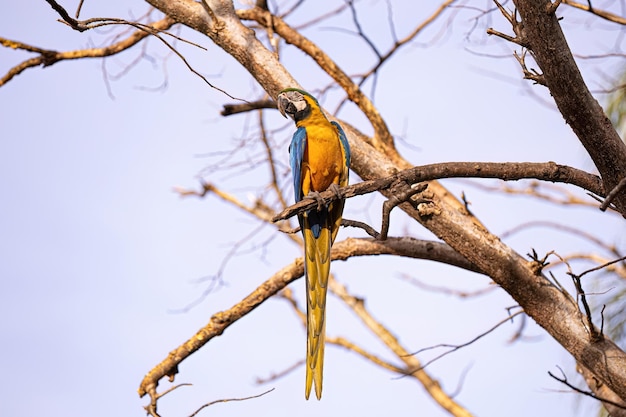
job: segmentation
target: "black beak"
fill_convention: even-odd
[[[292,117],[296,113],[296,109],[292,102],[281,94],[277,98],[277,107],[279,111],[283,116],[287,118],[288,115]]]

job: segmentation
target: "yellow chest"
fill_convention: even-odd
[[[339,137],[336,128],[327,122],[324,124],[307,126],[307,146],[305,150],[302,167],[303,187],[303,193],[306,195],[310,191],[324,192],[333,183],[338,184],[342,172],[343,160],[343,156]]]

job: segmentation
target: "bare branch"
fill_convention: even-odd
[[[479,334],[470,340],[459,345],[449,344],[439,344],[425,348],[420,349],[417,351],[410,354],[413,355],[417,355],[425,351],[440,348],[448,348],[448,350],[438,355],[432,359],[421,365],[420,369],[424,369],[431,364],[452,353],[458,350],[468,346],[476,342],[494,331],[503,324],[508,322],[512,322],[515,317],[524,313],[522,309],[510,315],[497,323],[487,330]],[[412,369],[415,371],[418,369]]]
[[[483,288],[473,291],[467,291],[454,288],[442,287],[429,284],[422,282],[414,277],[410,276],[407,274],[402,274],[401,278],[412,285],[425,291],[453,296],[463,299],[477,297],[486,294],[499,288],[492,283]]]
[[[561,0],[554,0],[554,2],[549,4],[548,4],[546,9],[547,13],[551,14],[555,13],[561,3]]]
[[[340,337],[332,337],[326,339],[326,343],[333,344],[344,348],[356,353],[365,359],[382,368],[402,375],[407,375],[409,371],[405,368],[401,368],[389,362],[384,360],[354,343],[347,340],[347,339]]]
[[[411,198],[427,189],[427,184],[421,183],[406,189],[402,189],[395,192],[393,189],[391,196],[383,204],[381,232],[379,238],[384,241],[387,237],[390,224],[390,214],[392,210],[400,204],[410,201],[415,206],[422,203],[428,203],[430,200],[422,199],[415,200]]]
[[[524,36],[535,60],[543,72],[542,76],[559,110],[589,154],[600,173],[606,191],[612,190],[626,175],[626,145],[621,139],[602,108],[587,87],[572,54],[555,13],[546,13],[546,7],[552,3],[548,0],[513,0],[522,19]],[[614,203],[620,213],[626,218],[626,194],[616,196]]]
[[[497,178],[507,181],[534,178],[547,181],[568,183],[588,190],[599,195],[604,195],[604,190],[601,185],[598,177],[580,170],[551,162],[545,163],[492,163],[470,162],[451,162],[413,167],[385,178],[366,181],[340,189],[340,198],[350,198],[355,196],[388,189],[399,182],[406,184],[409,189],[412,184],[436,179],[460,177],[491,178]],[[312,209],[318,205],[315,201],[303,200],[284,210],[272,218],[273,222],[291,217],[296,214]],[[337,194],[329,190],[319,194],[326,204],[338,198]]]
[[[202,49],[206,49],[199,45],[181,38],[165,31],[177,22],[172,18],[167,16],[160,21],[149,24],[140,23],[117,18],[95,18],[79,21],[71,17],[63,7],[53,0],[46,0],[63,18],[62,22],[81,32],[86,30],[113,25],[127,25],[139,29],[126,39],[104,48],[94,48],[64,52],[61,52],[26,46],[18,42],[0,38],[0,44],[13,48],[20,46],[23,49],[40,53],[39,57],[29,59],[10,69],[8,73],[0,79],[0,87],[17,75],[29,68],[41,65],[46,66],[52,65],[59,61],[86,58],[104,57],[111,56],[128,49],[150,35],[158,39],[180,59],[188,69],[212,88],[224,94],[233,100],[246,101],[235,97],[224,90],[212,84],[206,77],[196,70],[180,52],[161,35],[166,35]]]
[[[586,5],[570,0],[562,0],[562,3],[575,8],[586,11],[590,12],[595,15],[609,21],[622,25],[626,25],[626,18],[601,10],[591,7],[590,3]]]
[[[360,75],[359,87],[363,86],[370,77],[377,75],[380,69],[396,52],[416,38],[421,33],[442,15],[456,0],[446,0],[441,4],[440,4],[434,12],[423,21],[415,27],[413,31],[403,38],[398,40],[395,34],[393,26],[391,27],[394,43],[386,53],[382,54],[378,52],[371,41],[363,34],[359,30],[359,35],[371,46],[378,58],[378,62],[369,70],[365,73]]]
[[[611,417],[626,417],[626,402],[622,401],[608,386],[597,379],[597,377],[585,367],[578,363],[577,368],[578,372],[582,374],[588,386],[595,395],[595,398],[601,401]],[[603,399],[609,400],[610,402],[603,401]]]
[[[275,274],[242,300],[227,310],[214,314],[206,325],[185,342],[170,352],[167,357],[146,374],[138,390],[140,396],[149,395],[151,399],[145,409],[156,414],[157,406],[157,401],[160,397],[157,388],[160,380],[166,376],[172,382],[178,372],[178,366],[188,357],[198,350],[212,339],[220,335],[231,325],[241,318],[248,314],[269,298],[303,275],[304,267],[302,258],[298,258],[291,264],[283,268]],[[424,259],[432,259],[478,272],[475,266],[470,263],[444,244],[437,242],[421,241],[409,238],[391,238],[385,241],[375,241],[371,239],[351,239],[336,243],[333,247],[331,254],[332,260],[343,260],[356,256],[388,254]]]
[[[84,0],[80,0],[79,5],[78,3],[77,9],[75,14],[75,18],[78,19],[84,2]]]
[[[530,228],[535,227],[550,228],[571,234],[592,243],[609,252],[617,257],[621,257],[623,256],[614,244],[610,244],[589,233],[582,230],[582,229],[550,221],[531,221],[516,226],[500,234],[501,239],[505,239],[515,234]]]
[[[89,27],[85,27],[78,21],[70,16],[66,10],[54,0],[46,0],[53,9],[60,15],[64,22],[71,26],[74,29],[80,32],[91,29]],[[81,6],[80,4],[77,12],[77,16]]]
[[[374,128],[375,134],[372,143],[383,152],[392,155],[396,154],[392,136],[383,118],[373,104],[345,72],[322,50],[315,44],[291,27],[279,17],[273,15],[272,20],[274,31],[287,42],[294,45],[307,54],[346,91],[349,97],[364,113]],[[241,19],[254,20],[263,25],[268,21],[269,12],[258,8],[243,10],[238,10],[237,14]]]
[[[277,380],[289,374],[298,368],[305,363],[304,359],[303,359],[296,362],[290,366],[283,370],[279,372],[270,374],[267,378],[259,378],[261,377],[255,379],[255,383],[259,385],[263,385]],[[327,342],[328,344],[328,339]]]
[[[521,22],[517,18],[517,9],[512,12],[507,11],[497,0],[493,0],[496,5],[501,13],[506,19],[510,24],[514,32],[515,36],[510,36],[490,28],[487,29],[487,34],[491,35],[495,35],[510,42],[515,43],[523,47],[527,47],[528,45],[523,30],[523,26]]]
[[[270,143],[266,133],[263,115],[264,115],[263,111],[259,110],[258,112],[259,120],[259,125],[261,133],[261,140],[264,146],[266,154],[267,164],[270,170],[271,178],[270,186],[279,201],[281,209],[283,209],[288,206],[284,197],[279,185],[278,177],[276,169],[276,165],[275,160],[273,154],[272,147]]]
[[[16,49],[21,49],[30,52],[38,53],[39,56],[29,59],[10,69],[0,80],[0,87],[4,85],[17,75],[29,68],[40,66],[46,67],[63,60],[70,60],[86,58],[98,58],[111,56],[128,49],[135,45],[150,35],[168,30],[168,29],[177,22],[166,16],[165,18],[147,25],[141,25],[141,28],[137,30],[125,39],[103,48],[94,48],[62,52],[35,47],[7,39],[0,38],[0,45]]]
[[[576,288],[577,293],[577,297],[579,297],[584,309],[586,321],[586,326],[590,335],[591,341],[595,343],[603,340],[604,336],[603,336],[602,332],[598,331],[593,322],[591,310],[587,301],[586,295],[582,286],[580,276],[574,274],[570,272],[569,274],[572,278]]]
[[[562,205],[576,205],[597,208],[598,204],[591,200],[573,192],[568,188],[533,180],[526,182],[519,187],[516,187],[508,183],[499,183],[495,185],[486,184],[475,181],[469,181],[459,180],[462,182],[478,189],[490,192],[494,191],[505,194],[531,196],[550,203]],[[600,203],[602,202],[600,198],[590,193],[585,193],[592,199]],[[619,213],[611,208],[611,212],[615,213]]]
[[[626,407],[621,403],[615,402],[609,399],[599,397],[592,392],[585,390],[579,388],[570,383],[561,368],[559,368],[563,377],[561,378],[555,376],[552,372],[548,371],[549,376],[558,381],[562,383],[570,388],[575,391],[586,396],[588,396],[604,403],[609,404],[615,407],[622,409],[626,409]]]
[[[332,344],[343,347],[356,353],[374,364],[383,368],[406,376],[408,371],[380,358],[380,357],[369,352],[352,342],[342,337],[326,337],[326,344]],[[301,321],[303,326],[306,327],[306,315],[299,307],[290,290],[288,288],[280,294],[288,301]],[[278,378],[290,372],[298,366],[304,363],[304,361],[300,361],[293,366],[263,381],[263,384],[269,380]]]
[[[604,201],[600,206],[600,210],[605,212],[607,208],[608,208],[619,193],[626,189],[626,177],[624,177],[609,193],[606,197]]]
[[[178,365],[184,360],[215,337],[221,335],[226,328],[253,310],[292,281],[302,276],[304,269],[302,260],[298,259],[278,272],[241,301],[228,310],[214,314],[207,325],[200,329],[197,333],[184,343],[169,353],[167,357],[147,374],[142,381],[138,391],[141,398],[148,393],[151,399],[147,409],[156,412],[159,395],[156,390],[159,382],[163,377],[168,377],[171,382],[178,372]]]
[[[529,70],[526,65],[525,61],[526,55],[528,50],[523,47],[521,55],[514,51],[514,56],[520,65],[522,69],[524,75],[524,79],[532,80],[537,84],[544,85],[542,86],[547,86],[546,82],[542,74],[537,71],[533,69]]]
[[[363,222],[352,220],[347,219],[343,218],[341,222],[341,227],[352,227],[359,228],[365,231],[369,235],[375,239],[380,240],[380,234],[374,228]]]
[[[228,116],[260,109],[276,109],[276,104],[274,100],[259,100],[257,101],[238,104],[227,104],[223,106],[223,110],[219,113],[223,116]]]
[[[245,204],[235,196],[219,188],[215,185],[201,180],[199,184],[203,187],[200,191],[187,189],[180,187],[175,187],[174,190],[182,197],[194,196],[202,198],[209,194],[213,194],[222,200],[247,213],[259,220],[266,223],[270,223],[275,215],[275,211],[258,199],[250,206]],[[300,237],[295,235],[294,231],[290,226],[288,222],[277,224],[277,228],[297,244],[301,245],[302,241]]]
[[[389,330],[372,316],[365,307],[363,300],[349,294],[344,286],[340,284],[334,279],[328,282],[330,290],[341,299],[386,346],[401,360],[405,363],[410,370],[410,375],[417,379],[436,402],[451,414],[457,417],[468,417],[472,415],[469,412],[446,393],[444,392],[439,383],[435,380],[422,369],[419,360],[410,354],[399,342]]]
[[[271,389],[266,391],[262,393],[257,395],[240,398],[236,398],[224,399],[216,400],[203,405],[190,415],[189,417],[195,417],[199,412],[205,408],[213,405],[219,403],[231,402],[236,401],[243,401],[258,398],[271,392],[275,389],[273,388]]]
[[[588,273],[603,269],[609,266],[622,261],[626,260],[626,256],[604,263],[603,264],[593,268],[589,269],[578,275],[576,275],[580,278]]]
[[[158,394],[156,398],[157,399],[159,399],[164,396],[181,387],[186,386],[190,386],[193,384],[187,383],[182,383],[173,386],[169,388],[163,392]],[[148,414],[154,417],[158,417],[160,416],[156,413],[156,409],[152,409],[148,406],[144,406],[144,408]]]

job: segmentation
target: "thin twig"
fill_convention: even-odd
[[[352,220],[346,219],[342,219],[341,224],[342,227],[351,227],[360,228],[364,230],[367,234],[376,239],[380,239],[380,234],[374,228],[363,222]]]
[[[596,267],[587,270],[580,274],[578,274],[578,277],[583,278],[581,277],[591,272],[597,271],[619,262],[626,260],[626,256],[623,256],[623,257],[616,259],[610,261]]]
[[[582,286],[581,280],[579,275],[576,275],[570,272],[567,273],[572,277],[572,279],[576,288],[577,294],[580,298],[580,302],[582,303],[585,314],[586,322],[586,326],[589,332],[592,342],[597,342],[601,341],[604,337],[602,333],[598,331],[593,323],[591,309],[587,301],[587,297],[585,292]]]
[[[272,388],[260,394],[252,396],[240,398],[238,398],[222,399],[213,401],[203,405],[190,415],[189,417],[195,417],[199,412],[205,408],[218,403],[221,403],[237,401],[243,401],[258,398],[271,392],[276,388]]]
[[[590,2],[586,5],[576,2],[572,0],[562,0],[562,3],[578,9],[592,13],[599,17],[612,22],[622,25],[626,25],[626,18],[612,13],[597,9],[591,6]]]
[[[138,29],[123,40],[102,48],[95,48],[62,52],[40,48],[3,38],[0,38],[0,45],[14,49],[19,49],[40,54],[39,56],[26,60],[11,68],[5,75],[0,78],[0,87],[4,85],[27,69],[40,66],[49,66],[63,60],[72,60],[86,58],[98,58],[110,56],[126,50],[135,45],[148,36],[155,33],[167,33],[166,30],[176,23],[174,20],[166,16],[165,18],[147,25],[141,25],[137,23],[134,26]],[[102,22],[102,25],[115,24],[130,24],[130,22],[120,20],[112,22]]]
[[[77,9],[75,14],[75,18],[78,19],[84,2],[84,0],[80,0],[79,5],[78,3]]]
[[[160,417],[156,410],[156,401],[164,396],[177,389],[184,386],[190,386],[193,384],[187,383],[183,383],[172,386],[163,392],[156,395],[148,405],[144,406],[144,408],[148,414],[154,417]]]
[[[546,6],[546,10],[548,14],[554,14],[558,8],[561,3],[561,0],[554,0],[554,2],[550,3]]]
[[[422,192],[427,188],[427,184],[420,184],[415,187],[408,187],[393,193],[383,204],[382,211],[382,222],[380,235],[380,239],[384,240],[387,238],[390,225],[390,214],[393,209],[394,208],[403,203],[408,201],[415,195]],[[426,202],[430,202],[427,200],[420,200],[419,203]]]
[[[510,315],[496,324],[486,331],[478,335],[466,342],[458,345],[444,344],[439,344],[425,348],[420,349],[417,351],[410,354],[412,355],[416,355],[425,351],[440,348],[450,348],[449,350],[424,363],[417,369],[411,369],[412,372],[425,369],[426,367],[444,357],[462,348],[469,346],[494,331],[503,324],[512,321],[517,316],[525,312],[521,310]]]
[[[605,199],[599,207],[601,211],[606,211],[606,210],[610,205],[615,198],[622,190],[626,189],[626,177],[625,177],[609,192]]]
[[[624,405],[596,395],[592,392],[581,389],[573,385],[568,381],[566,376],[561,368],[557,366],[557,367],[561,372],[563,376],[562,378],[555,376],[552,372],[548,371],[548,375],[554,379],[562,383],[570,388],[575,391],[586,396],[588,396],[595,399],[612,405],[621,409],[626,409]]]

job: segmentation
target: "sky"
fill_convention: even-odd
[[[137,390],[143,375],[208,322],[211,315],[233,306],[279,269],[300,256],[300,250],[271,226],[260,227],[259,222],[213,196],[181,198],[174,188],[198,189],[202,177],[247,202],[266,193],[267,170],[254,162],[259,153],[257,115],[220,117],[219,110],[234,100],[206,85],[159,42],[150,40],[144,58],[126,72],[139,50],[111,58],[68,62],[27,70],[0,88],[0,280],[0,336],[1,348],[0,416],[74,416],[145,415]],[[454,161],[553,161],[592,171],[593,166],[542,88],[523,81],[510,44],[483,34],[486,23],[506,31],[505,21],[497,14],[476,23],[477,10],[454,9],[382,68],[373,95],[371,81],[366,87],[396,137],[401,153],[414,164]],[[389,415],[447,416],[410,378],[399,378],[334,345],[327,347],[323,401],[304,401],[304,367],[263,385],[255,382],[287,369],[304,357],[304,329],[286,301],[278,298],[269,300],[182,363],[175,383],[191,383],[160,399],[161,416],[187,416],[206,403],[220,399],[248,397],[275,390],[254,400],[215,404],[198,415]],[[333,272],[412,352],[437,344],[463,344],[503,320],[515,302],[498,288],[480,296],[463,299],[414,287],[410,280],[467,291],[491,287],[486,277],[423,261],[377,257],[332,264]],[[522,323],[518,319],[426,368],[450,394],[476,416],[569,415],[596,413],[593,403],[572,394],[547,375],[562,369],[577,382],[573,362],[558,344],[528,319],[520,342],[509,342]],[[588,208],[564,208],[522,196],[501,195],[455,179],[443,182],[456,196],[465,193],[475,214],[497,235],[533,219],[593,229],[606,241],[626,250],[623,219]],[[78,33],[57,22],[58,15],[44,2],[12,2],[0,16],[0,36],[51,49],[68,50],[107,43],[119,28]],[[179,34],[207,49],[181,43],[176,46],[210,82],[239,98],[259,99],[263,93],[235,62],[198,34],[184,30]],[[365,71],[376,58],[355,34],[350,15],[344,14],[304,31],[352,75]],[[539,251],[606,253],[586,241],[555,230],[531,228],[504,239],[522,254]],[[327,332],[357,341],[375,353],[398,362],[336,298],[330,297]],[[614,47],[606,38],[617,38],[617,29],[604,22],[589,33],[586,16],[567,11],[564,29],[580,55]],[[359,19],[382,51],[391,45],[385,2],[360,1]],[[330,83],[299,51],[283,44],[283,63],[306,89],[318,92]],[[81,16],[138,17],[147,11],[146,3],[113,1],[102,4],[86,1]],[[284,168],[282,185],[288,187],[287,146],[293,127],[274,112],[263,116]],[[379,226],[381,198],[365,196],[347,201],[345,217]],[[436,8],[437,2],[428,0],[417,15],[394,3],[395,30],[401,38]],[[617,63],[582,60],[581,67],[592,89],[600,89]],[[432,239],[432,235],[399,213],[392,213],[392,234]],[[0,48],[0,72],[4,73],[31,54]],[[368,133],[369,126],[352,106],[343,106],[337,115]],[[293,25],[325,13],[325,4],[294,13]],[[328,110],[335,110],[342,97],[334,90],[322,98]],[[303,283],[300,279],[289,286],[302,301]],[[435,349],[417,355],[424,362],[442,352]],[[363,233],[341,230],[338,240]],[[442,30],[446,19],[454,17],[454,29]],[[224,160],[234,148],[240,149],[235,158]],[[583,199],[585,192],[569,189]]]

